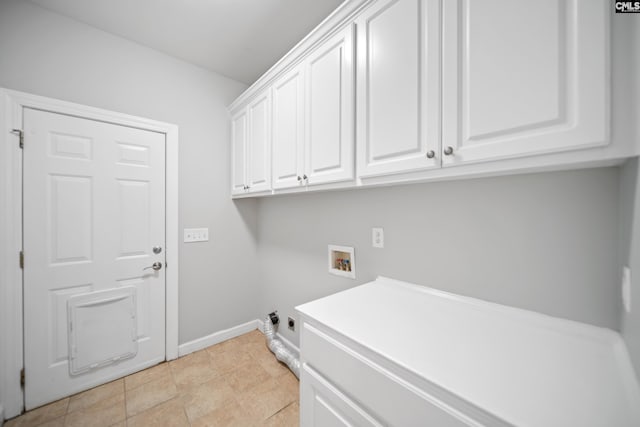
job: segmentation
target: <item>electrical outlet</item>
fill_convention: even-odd
[[[374,227],[373,229],[372,227],[372,246],[375,248],[384,248],[384,233],[383,228]]]
[[[208,228],[194,228],[190,229],[184,229],[184,243],[199,242],[209,241]]]
[[[622,284],[621,288],[622,292],[622,299],[624,307],[627,313],[631,313],[631,272],[630,267],[624,266],[622,276]]]
[[[289,330],[295,331],[295,320],[293,318],[289,317],[288,318],[288,323],[287,321],[288,327]]]

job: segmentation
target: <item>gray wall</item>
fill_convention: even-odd
[[[292,314],[295,305],[369,281],[381,275],[429,286],[448,291],[615,329],[619,328],[619,294],[617,290],[618,208],[618,168],[600,168],[583,170],[411,185],[376,189],[284,196],[260,200],[258,220],[261,299],[260,304],[262,316],[275,308],[284,316]],[[351,280],[330,275],[327,271],[327,244],[355,246],[357,279]],[[384,227],[385,249],[371,248],[371,230],[373,226]],[[298,336],[281,327],[285,337],[297,343]]]
[[[636,375],[640,381],[640,166],[638,157],[627,161],[621,169],[620,178],[620,226],[618,279],[617,283],[620,287],[621,270],[623,266],[631,267],[631,312],[627,313],[621,305],[620,309],[621,323],[621,332],[625,341],[635,369]],[[640,153],[640,82],[638,78],[640,71],[640,19],[627,15],[617,15],[615,23],[619,28],[627,24],[631,29],[626,38],[614,40],[625,49],[628,62],[618,68],[625,68],[631,78],[614,72],[614,90],[617,82],[628,93],[629,105],[620,107],[615,111],[614,124],[616,119],[635,124],[634,132],[631,136],[635,141]],[[620,125],[613,128],[614,134]]]
[[[253,270],[246,265],[253,265],[256,248],[255,237],[255,201],[233,203],[229,197],[229,127],[226,106],[245,89],[245,85],[45,10],[25,1],[1,0],[0,9],[0,86],[13,89],[178,124],[180,134],[180,227],[210,227],[209,243],[182,244],[180,248],[180,322],[179,341],[183,343],[256,318]]]
[[[621,170],[620,185],[620,199],[621,203],[620,216],[620,270],[624,265],[631,268],[631,311],[629,314],[621,307],[621,333],[626,342],[636,373],[640,377],[640,178],[638,157],[627,161]]]

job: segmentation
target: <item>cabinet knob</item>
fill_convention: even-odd
[[[453,147],[449,146],[447,146],[444,150],[444,154],[448,156],[453,154]]]
[[[301,176],[297,176],[297,181],[301,181],[302,179],[302,177]]]
[[[435,156],[435,152],[433,150],[429,150],[426,154],[426,157],[430,159],[434,158]]]
[[[306,180],[308,180],[308,178],[306,174],[304,176],[303,174],[303,179]]]

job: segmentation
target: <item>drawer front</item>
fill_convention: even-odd
[[[351,426],[374,427],[383,427],[378,422],[326,380],[306,364],[301,369],[301,426],[306,427],[342,427]]]
[[[304,322],[302,330],[302,341],[301,356],[304,362],[333,384],[338,389],[361,406],[374,417],[391,426],[429,426],[448,427],[479,426],[480,424],[437,400],[357,353],[330,336]]]

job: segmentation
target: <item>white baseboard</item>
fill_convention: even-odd
[[[186,355],[205,348],[244,334],[256,329],[257,329],[264,334],[264,321],[260,319],[256,319],[234,327],[214,333],[204,337],[179,345],[178,350],[179,357]],[[298,355],[300,352],[299,347],[294,344],[279,333],[276,333],[277,338],[281,340],[284,344],[292,350]]]
[[[244,334],[256,329],[260,329],[262,332],[261,321],[258,325],[258,321],[254,320],[235,326],[231,328],[216,332],[210,335],[182,344],[178,346],[178,353],[179,357],[186,355],[205,348]]]

